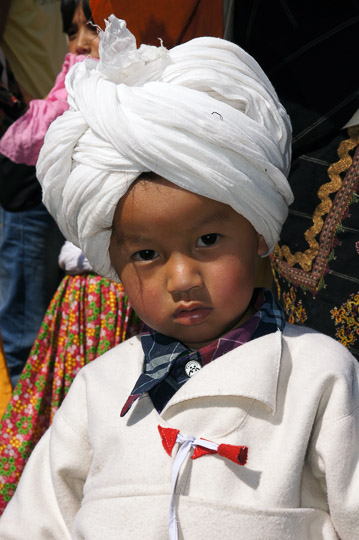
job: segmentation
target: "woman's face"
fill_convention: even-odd
[[[81,2],[79,4],[74,13],[71,25],[67,33],[68,37],[68,46],[69,52],[78,55],[88,55],[99,59],[99,39],[96,28],[91,21],[87,20],[83,11]]]

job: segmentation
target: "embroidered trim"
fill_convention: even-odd
[[[290,287],[289,293],[283,292],[283,298],[285,310],[287,314],[288,318],[288,322],[292,324],[304,324],[307,319],[308,319],[306,311],[302,304],[302,300],[297,301],[296,293],[294,287]]]
[[[359,291],[351,294],[348,300],[339,307],[335,306],[330,312],[335,325],[337,327],[336,332],[336,337],[338,341],[347,347],[354,344],[359,338]]]
[[[276,281],[275,269],[279,271],[281,275],[289,280],[295,285],[299,285],[314,291],[318,290],[325,272],[329,256],[333,246],[336,230],[358,186],[359,170],[359,148],[355,153],[354,159],[350,156],[349,152],[359,145],[359,125],[348,129],[349,139],[341,142],[338,149],[339,161],[331,165],[327,171],[331,181],[319,187],[318,194],[320,201],[313,214],[313,225],[306,231],[304,236],[310,248],[302,252],[297,252],[293,255],[288,246],[276,246],[271,257],[273,268],[274,277]],[[337,192],[333,202],[328,195]],[[340,174],[347,171],[347,173],[342,181]],[[321,231],[319,243],[315,238]],[[301,268],[293,268],[296,263]],[[324,222],[323,216],[328,214]]]

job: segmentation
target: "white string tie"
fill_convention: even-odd
[[[218,444],[202,439],[197,439],[193,436],[189,436],[178,433],[176,440],[176,442],[181,445],[174,460],[172,468],[172,480],[171,499],[169,517],[169,534],[170,540],[178,540],[178,531],[175,507],[175,490],[180,470],[185,460],[191,449],[196,447],[197,445],[216,451],[218,448]]]

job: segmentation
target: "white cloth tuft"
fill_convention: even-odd
[[[74,246],[71,242],[65,240],[65,242],[61,249],[58,260],[59,262],[59,266],[68,274],[72,275],[76,275],[93,271],[87,259],[78,247]]]
[[[291,127],[289,119],[268,79],[254,59],[233,43],[210,37],[197,38],[168,51],[163,47],[142,46],[136,49],[134,36],[129,32],[124,22],[111,15],[105,31],[100,36],[100,61],[86,60],[73,67],[66,80],[70,110],[57,119],[49,128],[37,165],[37,174],[43,188],[45,204],[58,223],[63,234],[83,251],[95,271],[110,278],[119,280],[110,262],[108,251],[114,212],[118,201],[142,172],[152,171],[183,188],[229,205],[249,220],[266,241],[270,251],[275,245],[293,197],[286,178],[290,164]]]

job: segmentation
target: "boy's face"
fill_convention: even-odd
[[[194,349],[202,347],[244,322],[251,315],[247,310],[253,293],[256,255],[267,252],[267,246],[249,222],[227,205],[190,192],[180,188],[163,179],[139,180],[120,201],[116,209],[110,246],[110,255],[112,263],[121,280],[135,310],[141,319],[152,328],[179,341]]]

